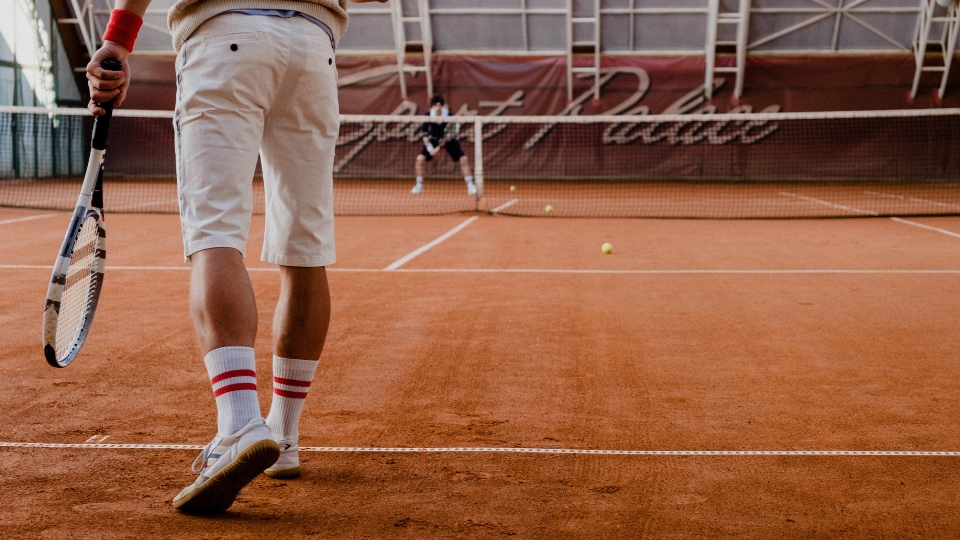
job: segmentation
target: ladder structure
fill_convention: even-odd
[[[416,0],[418,14],[405,16],[403,12],[403,0],[392,0],[392,14],[395,38],[397,63],[401,92],[403,99],[407,99],[406,74],[425,73],[428,97],[433,95],[431,64],[431,59],[433,47],[428,0]],[[422,52],[422,65],[406,65],[407,53]],[[419,40],[411,40],[407,38],[406,24],[419,25]]]
[[[925,72],[942,72],[941,82],[937,95],[938,100],[943,98],[955,49],[960,22],[960,14],[958,10],[957,0],[921,0],[921,7],[917,23],[914,46],[914,51],[916,66],[912,88],[909,96],[911,100],[915,98],[918,90],[921,74]],[[925,66],[927,47],[930,42],[939,44],[942,55],[942,65]],[[939,30],[939,39],[930,40],[930,34]]]
[[[721,0],[709,0],[705,57],[706,65],[704,93],[707,100],[712,97],[714,77],[716,73],[736,73],[734,96],[737,100],[742,96],[745,72],[749,30],[750,0],[736,0],[738,4],[738,11],[728,12],[721,11]],[[716,52],[718,46],[734,46],[736,53],[736,62],[734,66],[716,67]],[[719,29],[720,25],[735,26],[736,41],[718,41]]]
[[[566,0],[567,59],[567,85],[568,101],[573,101],[573,82],[574,74],[584,73],[592,75],[594,82],[594,99],[600,99],[600,57],[601,47],[600,0],[593,0],[593,13],[589,16],[574,16],[573,0]],[[574,66],[574,54],[588,51],[593,52],[592,66],[584,66],[578,67]],[[592,32],[591,39],[575,38],[579,33],[576,28],[592,26]]]

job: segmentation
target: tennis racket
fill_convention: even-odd
[[[77,356],[89,332],[102,288],[105,266],[106,244],[103,208],[102,183],[104,157],[113,107],[113,101],[97,104],[107,112],[94,120],[91,150],[78,201],[56,261],[48,288],[43,320],[44,356],[52,367],[65,367]],[[121,63],[115,60],[104,60],[101,65],[105,70],[116,71],[121,70]]]
[[[444,142],[447,140],[458,140],[461,127],[461,124],[458,122],[451,124],[449,121],[444,128],[443,135],[440,141]]]
[[[451,132],[450,123],[445,123],[442,134],[438,137],[431,135],[426,135],[430,143],[427,147],[427,150],[433,155],[435,148],[438,152],[449,140],[456,140],[461,125],[457,123],[455,128]]]

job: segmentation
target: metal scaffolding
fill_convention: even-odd
[[[588,14],[575,14],[573,0],[566,0],[567,71],[567,92],[569,101],[573,101],[573,78],[575,74],[582,74],[592,76],[594,83],[593,95],[596,100],[600,98],[600,89],[601,25],[601,15],[600,0],[592,0],[592,12]],[[590,66],[574,66],[574,56],[578,52],[592,55]],[[589,31],[589,37],[583,37],[580,29],[586,27]]]
[[[960,16],[956,0],[925,0],[918,19],[914,52],[916,67],[910,98],[915,98],[918,90],[921,74],[925,72],[942,72],[941,82],[937,94],[938,100],[943,98],[955,49],[960,20]],[[938,44],[941,55],[942,63],[938,65],[925,65],[928,49],[930,42]],[[939,38],[931,40],[931,33],[939,33]]]
[[[753,0],[701,0],[679,4],[665,0],[624,0],[617,2],[594,0],[505,0],[491,6],[469,0],[390,0],[390,7],[376,3],[350,5],[351,29],[337,50],[340,55],[396,55],[402,93],[407,96],[407,75],[425,74],[428,92],[433,92],[432,55],[566,56],[568,96],[572,100],[573,78],[593,78],[594,92],[598,94],[600,63],[603,56],[704,56],[706,96],[713,94],[712,82],[717,73],[732,73],[737,78],[733,93],[738,99],[747,90],[748,56],[763,54],[833,55],[845,53],[868,54],[916,54],[917,70],[912,94],[916,93],[921,71],[943,72],[938,96],[944,95],[958,32],[957,0],[780,0],[776,2]],[[110,8],[108,0],[50,0],[68,6],[72,16],[58,19],[66,32],[72,26],[89,55],[97,47]],[[174,56],[168,40],[155,39],[148,45],[138,47],[135,55]],[[944,61],[942,66],[924,66],[928,45],[939,42]],[[148,15],[156,17],[175,0],[156,0]],[[161,34],[166,30],[156,21],[144,26]],[[733,65],[717,56],[730,53]]]
[[[433,95],[432,72],[431,59],[433,48],[429,5],[427,0],[416,0],[417,15],[404,15],[403,10],[403,3],[399,0],[392,0],[392,17],[398,73],[402,97],[407,100],[406,74],[425,73],[428,95]],[[423,62],[419,65],[408,65],[406,61],[408,53],[421,52]],[[409,39],[406,25],[413,25],[416,30],[415,34],[418,38]]]
[[[704,94],[708,99],[712,97],[713,87],[713,80],[716,73],[735,73],[736,81],[734,93],[734,97],[738,99],[742,97],[746,65],[746,59],[748,44],[750,0],[737,0],[738,7],[737,11],[721,11],[721,0],[709,0],[709,11],[705,51],[706,70],[704,88]],[[718,47],[731,46],[735,47],[735,66],[716,67],[716,55]],[[732,41],[718,40],[718,29],[720,25],[734,26],[736,39]]]

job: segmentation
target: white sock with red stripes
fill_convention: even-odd
[[[284,439],[296,441],[298,437],[298,426],[304,403],[319,361],[292,359],[288,359],[274,356],[273,363],[273,395],[271,408],[266,421],[276,439]]]
[[[215,397],[218,414],[218,436],[229,436],[247,425],[252,419],[261,417],[257,393],[254,348],[231,346],[215,349],[207,354],[204,359]]]

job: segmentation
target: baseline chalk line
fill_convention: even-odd
[[[506,447],[307,447],[299,447],[299,451],[330,453],[498,453],[523,454],[602,455],[657,456],[852,456],[904,457],[960,457],[960,451],[896,451],[874,450],[625,450],[557,448]],[[204,445],[178,444],[57,443],[0,442],[0,447],[15,448],[80,449],[100,449],[123,450],[129,449],[152,450],[202,450]]]
[[[398,268],[393,270],[365,268],[342,268],[328,267],[327,272],[344,273],[425,273],[508,274],[540,274],[623,275],[753,275],[830,274],[881,274],[951,275],[960,274],[960,269],[663,269],[659,270],[649,269],[618,270],[612,269],[549,269],[527,268],[457,268],[411,269]],[[107,269],[113,271],[189,271],[188,266],[114,266],[106,265]],[[0,265],[0,270],[53,270],[51,265]],[[253,267],[246,269],[250,272],[278,272],[276,268]]]

